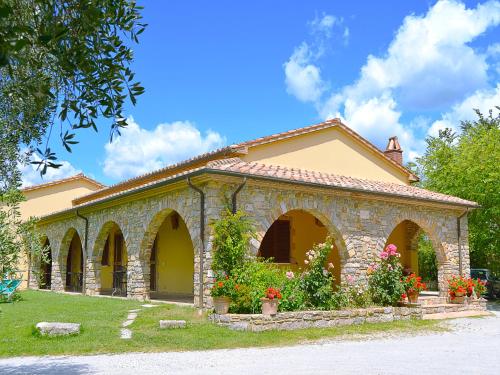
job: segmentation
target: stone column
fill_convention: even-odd
[[[65,265],[61,265],[60,266],[59,261],[56,257],[56,259],[53,259],[52,263],[51,282],[51,290],[56,291],[64,291],[65,289],[66,267]]]
[[[98,265],[96,263],[96,258],[92,256],[88,256],[86,260],[86,264],[85,265],[86,269],[85,276],[86,277],[85,284],[85,291],[84,291],[86,295],[96,295],[100,294],[100,280],[98,280],[98,275],[95,273],[99,270],[95,270]]]
[[[144,300],[149,299],[149,262],[141,262],[138,256],[134,255],[129,255],[127,267],[127,297],[133,299],[140,300]]]

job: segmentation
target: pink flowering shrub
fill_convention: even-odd
[[[400,254],[397,251],[397,247],[393,244],[389,244],[379,255],[379,260],[368,267],[367,272],[369,279],[369,292],[374,303],[385,306],[397,304],[405,290],[402,281],[402,268],[399,261]]]

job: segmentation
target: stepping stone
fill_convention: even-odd
[[[129,313],[127,317],[128,320],[135,320],[137,317],[137,313]]]
[[[145,304],[140,306],[147,308],[157,307],[158,305],[149,304]]]
[[[181,328],[185,328],[186,326],[186,321],[184,320],[160,320],[160,328],[163,329]]]
[[[135,321],[133,320],[128,320],[124,322],[123,321],[122,327],[127,327],[133,323]]]
[[[40,333],[41,335],[46,336],[62,336],[79,334],[81,325],[78,323],[49,322],[48,322],[41,322],[36,324],[36,328]]]
[[[127,312],[132,313],[136,313],[140,311],[142,309],[132,309],[134,310],[130,310]]]
[[[121,333],[120,338],[123,339],[131,339],[132,337],[132,331],[129,329],[124,328],[124,329],[121,330]]]

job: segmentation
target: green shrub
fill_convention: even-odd
[[[334,268],[331,264],[325,267],[326,262],[329,255],[333,248],[333,241],[329,236],[324,243],[314,245],[313,248],[306,253],[307,257],[305,261],[307,268],[302,275],[302,289],[305,294],[306,304],[309,307],[323,309],[329,308],[331,298],[333,293],[333,285],[335,278],[329,269]]]
[[[296,276],[292,271],[286,271],[285,276],[284,283],[281,289],[282,298],[278,307],[280,311],[295,311],[305,309],[306,297],[305,293],[302,289],[302,281],[300,276]]]
[[[369,292],[374,303],[384,306],[396,305],[401,299],[402,294],[405,292],[402,280],[402,268],[398,259],[400,256],[395,245],[389,244],[384,251],[379,254],[380,261],[371,265],[367,271],[369,278]]]
[[[250,239],[254,236],[254,229],[252,223],[248,218],[245,213],[239,211],[234,214],[227,208],[222,214],[220,219],[216,220],[211,224],[214,236],[213,241],[213,255],[212,270],[218,273],[222,273],[230,276],[236,268],[242,269],[244,263],[248,260],[249,256],[248,248]]]

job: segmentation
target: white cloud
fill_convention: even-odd
[[[288,93],[294,96],[301,101],[306,102],[310,101],[313,102],[318,101],[325,89],[325,85],[321,78],[320,68],[311,63],[312,53],[309,48],[308,44],[304,42],[300,46],[296,48],[289,61],[284,64],[285,70],[285,80]]]
[[[488,79],[498,60],[500,47],[493,43],[484,54],[469,44],[484,34],[487,30],[500,24],[500,1],[489,1],[468,10],[463,3],[453,0],[440,0],[430,8],[426,14],[406,16],[386,52],[379,56],[369,55],[357,78],[353,83],[326,95],[309,96],[308,100],[313,102],[322,118],[341,117],[351,127],[380,147],[384,147],[389,136],[397,135],[407,157],[412,159],[425,148],[424,135],[436,133],[438,129],[451,124],[459,124],[459,120],[464,118],[463,111],[467,112],[468,116],[474,118],[473,108],[482,107],[484,111],[499,103],[489,86]],[[404,117],[405,111],[418,112],[413,119]],[[318,69],[314,82],[325,82]],[[436,111],[444,111],[442,118],[436,119]],[[428,118],[426,113],[434,113],[434,119]],[[322,23],[317,20],[315,24],[319,28]]]
[[[61,179],[76,175],[76,174],[81,173],[81,170],[75,168],[69,161],[59,160],[58,163],[63,165],[57,169],[53,168],[48,168],[46,173],[42,178],[40,175],[40,170],[37,170],[38,165],[31,164],[19,165],[20,170],[22,175],[22,186],[26,187]],[[31,157],[35,161],[39,161],[40,159],[36,154]]]
[[[428,134],[436,137],[441,129],[450,128],[458,132],[461,121],[472,120],[477,118],[475,111],[475,109],[479,110],[483,115],[488,115],[488,111],[492,110],[494,115],[498,114],[499,111],[494,107],[500,106],[500,82],[495,88],[491,89],[479,90],[464,100],[460,103],[453,106],[449,112],[443,114],[439,120],[434,121],[428,130]]]
[[[303,102],[315,102],[319,101],[323,93],[327,90],[328,86],[321,78],[321,69],[316,63],[325,53],[326,47],[326,43],[331,40],[334,35],[339,34],[345,44],[347,44],[349,36],[349,30],[344,24],[343,19],[323,13],[321,17],[316,16],[309,24],[314,41],[308,42],[302,42],[299,46],[295,48],[293,53],[284,65],[285,75],[285,80],[287,92]]]
[[[220,134],[209,130],[203,135],[190,121],[178,121],[171,123],[158,124],[152,131],[140,127],[131,117],[128,128],[123,129],[122,134],[111,143],[106,144],[105,149],[106,155],[103,168],[105,175],[117,179],[129,178],[155,170],[191,157],[223,146],[226,141]]]

